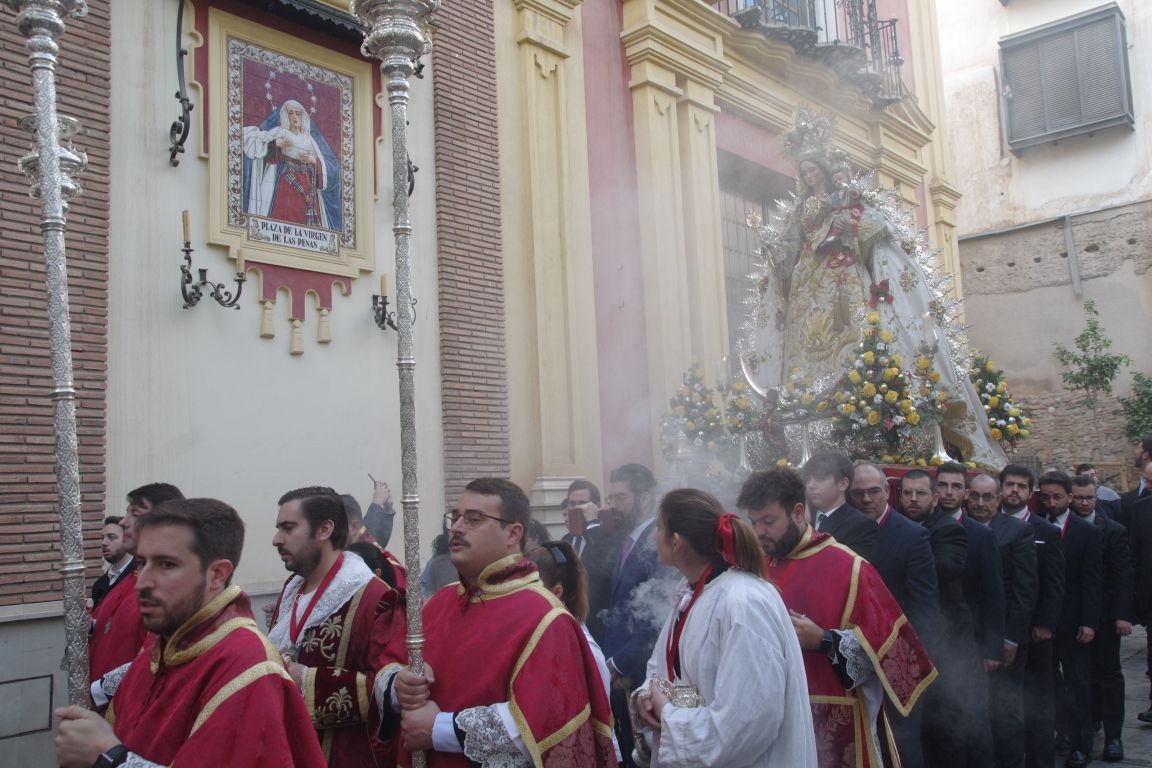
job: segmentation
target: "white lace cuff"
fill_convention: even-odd
[[[123,768],[163,768],[162,764],[151,762],[134,753],[129,752],[127,757],[124,763],[122,763]]]
[[[845,671],[852,682],[852,688],[857,687],[875,675],[875,670],[871,659],[860,644],[854,633],[847,630],[832,630],[839,635],[838,652],[845,662]]]
[[[531,768],[532,763],[506,704],[476,707],[462,710],[456,716],[456,723],[464,733],[464,754],[470,760],[480,764],[484,768]]]

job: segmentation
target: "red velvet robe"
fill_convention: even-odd
[[[133,661],[144,646],[148,634],[141,621],[136,592],[137,575],[134,571],[113,587],[93,613],[93,628],[90,640],[89,654],[90,682],[101,678],[110,671]]]
[[[911,626],[873,567],[853,552],[837,543],[826,533],[817,533],[809,527],[798,545],[785,560],[768,562],[767,575],[780,588],[784,604],[791,610],[806,615],[821,628],[851,630],[871,658],[889,703],[905,717],[938,674]],[[815,728],[820,768],[878,768],[873,762],[872,733],[861,688],[846,691],[826,653],[816,650],[803,650],[803,655]]]
[[[162,637],[138,656],[124,678],[106,715],[118,739],[141,758],[173,768],[203,768],[208,765],[233,768],[324,768],[325,762],[298,689],[287,673],[279,653],[258,630],[247,597],[235,585],[222,592],[165,641]]]
[[[611,712],[599,673],[581,627],[551,592],[541,586],[535,564],[516,554],[497,561],[482,572],[475,587],[439,590],[423,608],[425,636],[424,657],[433,669],[435,680],[431,687],[431,698],[444,712],[457,712],[467,708],[508,702],[535,767],[592,768],[617,765],[611,739]],[[429,768],[467,767],[469,763],[463,754],[427,752]],[[401,750],[399,765],[408,766],[408,754]]]
[[[376,675],[382,670],[393,672],[407,659],[405,606],[402,597],[382,580],[372,577],[351,598],[322,622],[305,630],[300,637],[297,662],[308,668],[304,685],[304,700],[329,766],[390,767],[395,765],[395,743],[380,743],[378,738],[382,717],[373,692]],[[281,606],[278,600],[271,625],[278,623]]]

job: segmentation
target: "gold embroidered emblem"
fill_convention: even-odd
[[[302,645],[302,650],[309,653],[318,652],[326,663],[335,663],[337,646],[343,630],[343,623],[341,618],[334,614],[322,623],[309,629]]]

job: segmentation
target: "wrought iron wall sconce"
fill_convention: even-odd
[[[204,295],[206,285],[208,295],[224,308],[240,309],[238,304],[246,278],[242,251],[238,252],[236,263],[237,274],[235,278],[236,288],[235,294],[225,288],[225,283],[213,283],[207,279],[207,268],[198,268],[199,282],[195,281],[192,274],[192,269],[189,214],[188,210],[183,210],[184,243],[182,250],[184,254],[184,264],[180,265],[181,275],[181,291],[184,301],[183,308],[187,309],[196,306]]]
[[[170,126],[170,165],[174,167],[178,166],[180,161],[179,155],[185,152],[185,143],[188,137],[191,126],[191,113],[194,107],[187,93],[185,70],[185,61],[188,51],[182,46],[183,38],[183,32],[184,0],[178,0],[177,33],[176,32],[177,66],[179,88],[174,97],[180,102],[181,114]]]
[[[381,330],[391,329],[397,332],[398,328],[396,322],[396,313],[388,311],[389,302],[387,292],[387,277],[381,274],[380,283],[380,294],[373,295],[372,305],[374,318],[377,325]],[[412,312],[412,325],[416,323],[416,316],[415,309],[417,305],[417,299],[413,298],[411,302]]]

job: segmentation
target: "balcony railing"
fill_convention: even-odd
[[[859,87],[881,107],[902,99],[900,68],[903,62],[899,52],[895,19],[881,21],[877,17],[876,0],[718,0],[710,4],[721,12],[735,19],[746,29],[758,30],[768,37],[785,41],[802,54],[819,58],[837,71],[841,78]]]

